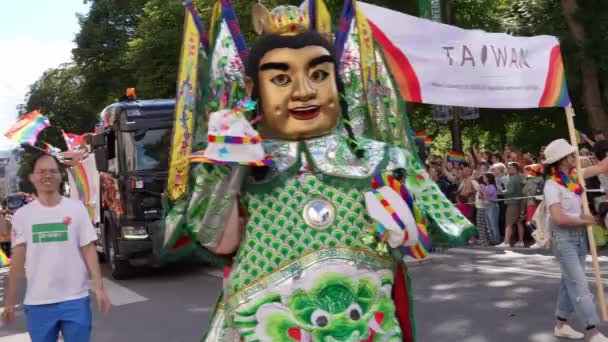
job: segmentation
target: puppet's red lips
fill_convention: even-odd
[[[316,117],[320,114],[320,106],[307,106],[305,107],[298,107],[290,109],[289,110],[291,116],[299,120],[308,120],[312,119]]]

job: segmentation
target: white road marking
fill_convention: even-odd
[[[8,336],[2,337],[0,337],[0,342],[30,342],[31,340],[28,333],[19,333],[21,334],[16,334]]]
[[[136,303],[139,302],[148,301],[149,299],[137,293],[106,278],[102,278],[103,285],[110,302],[113,306],[118,306]]]
[[[507,267],[491,266],[481,265],[466,264],[458,266],[463,269],[476,270],[484,271],[484,272],[492,274],[507,273],[523,274],[543,277],[550,278],[560,279],[561,275],[560,273],[532,270],[523,268],[515,267]],[[595,281],[595,277],[586,277],[588,281],[594,283]],[[602,279],[603,284],[608,285],[608,280]]]
[[[209,275],[213,277],[223,279],[224,277],[224,271],[221,269],[216,269],[206,272]]]

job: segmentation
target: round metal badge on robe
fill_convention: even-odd
[[[334,222],[335,218],[335,210],[332,204],[328,201],[324,199],[314,199],[305,205],[302,216],[306,224],[316,229],[324,229],[330,226]]]

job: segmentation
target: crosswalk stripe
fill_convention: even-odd
[[[106,278],[103,278],[102,280],[104,288],[111,304],[114,306],[118,306],[136,303],[139,302],[148,301],[149,299],[121,285]]]
[[[28,333],[19,333],[21,334],[16,334],[8,336],[2,337],[0,337],[0,342],[30,342],[31,340]]]

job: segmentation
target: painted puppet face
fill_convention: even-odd
[[[262,137],[296,141],[322,136],[332,131],[336,126],[340,109],[340,105],[336,79],[336,72],[333,59],[328,50],[320,46],[307,46],[299,49],[280,48],[269,51],[264,55],[259,64],[258,75],[258,84],[260,99],[260,108],[262,119],[260,130]],[[247,86],[251,96],[252,86]]]

